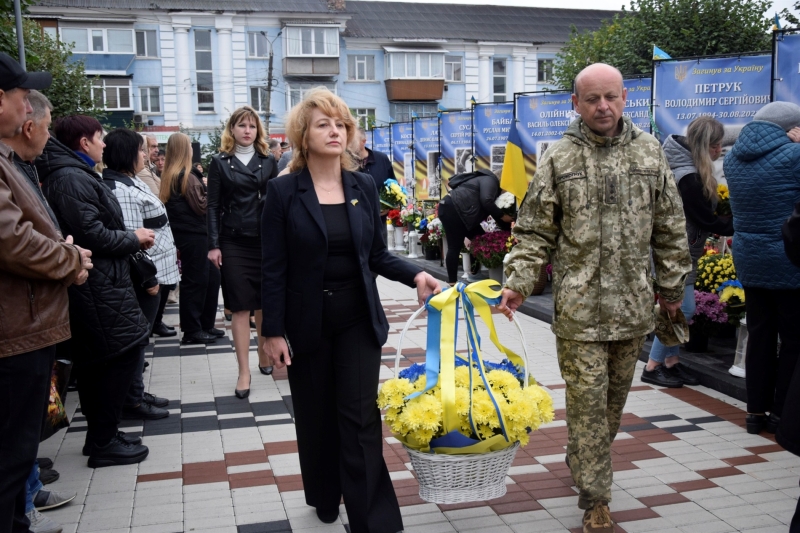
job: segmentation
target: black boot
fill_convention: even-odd
[[[683,386],[683,382],[667,370],[663,364],[656,366],[652,371],[648,371],[646,366],[642,373],[641,381],[647,383],[670,388],[679,388]]]

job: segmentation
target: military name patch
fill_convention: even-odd
[[[586,172],[582,171],[578,171],[574,172],[571,172],[560,175],[556,177],[556,183],[560,183],[566,181],[574,179],[585,178],[587,177]]]
[[[659,172],[658,168],[646,168],[642,167],[632,166],[630,169],[630,173],[634,174],[658,176]]]

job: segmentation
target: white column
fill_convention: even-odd
[[[218,16],[216,19],[218,54],[218,64],[214,66],[217,73],[216,82],[218,86],[215,91],[215,94],[219,95],[219,106],[216,106],[217,111],[222,117],[226,118],[235,110],[234,91],[233,60],[232,33],[232,17],[228,16]]]
[[[524,48],[514,48],[512,53],[513,61],[513,89],[515,93],[520,93],[525,91],[525,61],[527,54],[527,50]]]
[[[491,102],[493,99],[493,85],[492,58],[495,49],[491,48],[482,47],[479,52],[479,79],[478,102]]]
[[[175,80],[177,99],[177,114],[178,122],[185,127],[191,127],[193,120],[193,110],[192,83],[190,69],[189,40],[188,33],[191,25],[181,22],[177,22],[173,18],[175,61]]]

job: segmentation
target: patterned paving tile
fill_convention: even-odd
[[[170,532],[206,528],[243,533],[287,533],[311,526],[315,532],[349,531],[343,505],[340,523],[326,528],[304,504],[295,437],[292,404],[285,370],[277,370],[269,377],[258,374],[253,338],[251,357],[253,384],[250,399],[238,400],[231,393],[237,373],[229,336],[210,346],[181,346],[177,340],[156,338],[146,352],[150,365],[145,375],[149,391],[171,399],[168,418],[156,421],[124,421],[123,430],[141,436],[152,452],[144,464],[91,471],[80,451],[87,427],[74,394],[67,397],[67,408],[74,414],[71,426],[43,444],[39,455],[54,457],[62,478],[51,487],[78,491],[77,502],[49,514],[69,531],[107,529],[94,505],[106,498],[105,506],[122,505],[130,513],[114,520],[114,531]],[[782,450],[771,435],[752,436],[745,433],[743,404],[702,387],[664,389],[636,382],[632,385],[618,437],[611,447],[615,476],[611,506],[616,531],[739,531],[757,526],[786,528],[797,500],[800,460]],[[577,492],[564,460],[567,437],[564,403],[565,385],[559,374],[553,335],[546,324],[521,315],[529,345],[531,373],[552,392],[556,421],[531,434],[530,443],[517,453],[507,479],[507,494],[494,500],[444,505],[429,504],[419,497],[419,485],[404,449],[384,426],[384,455],[408,530],[429,533],[440,531],[580,531],[582,512],[577,507]],[[378,286],[391,328],[389,341],[382,351],[383,377],[393,376],[399,333],[416,307],[408,288],[381,278]],[[418,319],[408,331],[399,362],[401,368],[424,361],[425,322]],[[498,332],[513,350],[521,350],[511,325],[498,321]],[[177,326],[177,306],[168,306],[165,321]],[[486,346],[486,357],[501,359],[494,347]],[[231,330],[219,314],[217,327]]]

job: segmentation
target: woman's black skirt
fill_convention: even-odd
[[[261,310],[261,242],[259,237],[243,237],[233,238],[220,235],[220,249],[222,256],[222,265],[221,269],[223,298],[226,308],[232,312]]]

